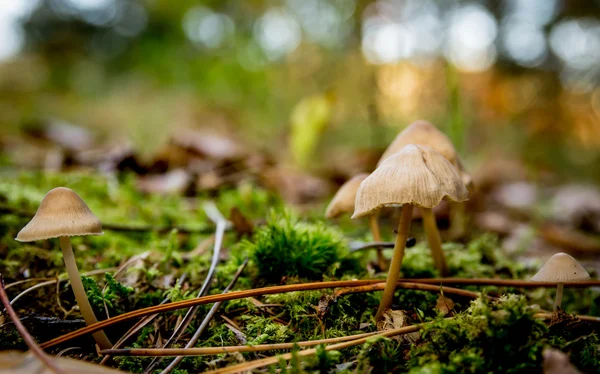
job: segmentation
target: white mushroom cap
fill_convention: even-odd
[[[555,282],[559,283],[579,281],[590,279],[589,273],[570,255],[561,252],[553,255],[531,279],[532,281],[547,282]]]
[[[63,187],[58,187],[48,192],[42,201],[35,215],[32,219],[17,235],[16,240],[23,242],[41,240],[63,236],[98,235],[103,235],[102,228],[100,221],[91,211],[82,199],[73,190]]]
[[[439,153],[431,148],[425,146],[410,144],[397,153],[389,157],[370,175],[361,183],[357,192],[353,219],[367,215],[386,206],[412,204],[419,207],[432,208],[439,204],[443,198],[456,202],[462,202],[468,200],[468,191],[452,164]]]

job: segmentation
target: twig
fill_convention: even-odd
[[[18,331],[33,354],[47,367],[56,374],[60,374],[64,373],[41,348],[37,345],[35,341],[21,322],[15,312],[10,303],[4,288],[4,281],[2,276],[0,273],[0,299],[4,306],[7,313]]]
[[[226,229],[230,224],[222,215],[218,210],[215,204],[211,202],[204,203],[204,209],[207,215],[216,225],[213,254],[210,267],[206,277],[200,290],[197,295],[197,297],[201,297],[205,295],[208,290],[213,278],[219,259],[224,233]],[[166,348],[173,342],[179,339],[185,330],[189,325],[199,309],[199,306],[195,306],[188,310],[180,324],[175,329],[162,348]],[[151,373],[160,361],[159,359],[153,359],[144,371],[144,373]]]
[[[267,287],[247,290],[235,291],[225,294],[209,295],[198,298],[169,303],[140,309],[119,315],[96,323],[66,334],[41,344],[41,348],[48,348],[80,336],[103,329],[114,324],[153,314],[165,312],[222,301],[234,300],[249,297],[297,291],[303,291],[345,287],[359,286],[367,284],[370,281],[360,280],[346,280],[344,281],[331,281]],[[370,283],[380,283],[382,280],[374,280]]]
[[[194,334],[190,339],[184,348],[190,348],[194,346],[220,307],[223,302],[216,302],[212,307]],[[234,275],[232,280],[224,290],[223,293],[228,292],[235,284],[248,263],[248,258],[240,266]],[[184,356],[177,356],[160,374],[168,374],[183,360]]]
[[[351,242],[349,246],[351,254],[353,252],[370,249],[383,248],[393,248],[396,242]],[[413,247],[416,243],[416,238],[411,237],[406,240],[406,248]]]
[[[36,289],[46,286],[65,280],[66,279],[60,279],[56,278],[51,280],[37,284],[23,291],[10,301],[11,305],[15,303],[18,299]],[[101,274],[112,271],[116,270],[116,268],[107,268],[105,269],[99,269],[84,273],[82,275],[88,276]],[[60,277],[61,277],[66,274],[61,274]]]
[[[45,277],[40,277],[38,278],[31,278],[23,280],[13,282],[5,286],[5,290],[7,290],[9,288],[22,284],[35,281],[45,281],[53,278]]]
[[[445,294],[452,294],[474,299],[478,298],[481,294],[474,292],[455,288],[443,286],[403,282],[398,282],[397,288],[410,289],[438,292],[442,291]],[[352,293],[358,293],[375,291],[379,291],[385,289],[385,282],[357,287],[345,288],[341,289],[336,292],[336,296],[340,296]]]
[[[600,323],[600,317],[591,316],[583,315],[572,315],[582,321],[596,323]],[[535,313],[534,317],[546,320],[547,319],[551,319],[553,315],[552,313]]]
[[[153,320],[159,314],[153,314],[145,317],[139,321],[124,334],[115,344],[112,349],[117,349],[122,345],[132,336]],[[111,357],[110,355],[107,355],[101,360],[100,365],[105,365],[109,361]],[[185,280],[186,276],[185,272],[177,281],[176,285],[181,285]],[[170,300],[169,295],[163,299],[159,305],[165,304]]]
[[[215,374],[238,373],[270,365],[278,362],[281,360],[289,360],[293,357],[294,353],[289,353],[287,354],[260,359],[210,371],[204,372],[207,374]],[[414,332],[418,331],[426,325],[426,323],[415,325],[379,332],[369,336],[356,339],[331,345],[325,346],[326,351],[343,349],[365,343],[369,339],[375,336],[390,337]],[[312,348],[295,353],[295,355],[302,357],[312,355],[317,352],[317,348]]]
[[[44,349],[80,336],[103,329],[114,324],[152,314],[165,312],[185,308],[192,306],[251,297],[297,291],[303,291],[344,287],[352,287],[363,286],[383,282],[379,279],[373,280],[358,280],[338,281],[316,282],[292,285],[274,286],[247,290],[235,291],[225,294],[211,295],[193,299],[180,301],[172,303],[149,307],[126,313],[97,323],[66,334],[51,340],[41,345]],[[487,283],[470,283],[477,284],[503,285],[525,287],[554,287],[557,285],[547,282],[517,281],[510,281],[513,283],[508,284],[497,282],[502,280],[489,280],[488,278]],[[402,279],[402,282],[411,282],[424,284],[431,283],[439,284],[441,280],[445,283],[451,284],[452,278],[438,278],[433,281],[428,279]],[[600,285],[600,281],[587,281],[585,282],[565,282],[565,286],[580,286],[587,287]]]
[[[321,344],[329,344],[347,341],[357,339],[363,337],[369,337],[377,334],[377,332],[364,333],[347,336],[290,343],[266,344],[258,345],[225,346],[219,347],[189,348],[148,349],[113,349],[101,351],[100,354],[110,354],[114,356],[187,356],[210,355],[226,353],[243,352],[255,352],[276,350],[291,349],[296,346],[301,347],[308,347]]]
[[[205,372],[207,374],[223,374],[244,372],[250,370],[255,369],[277,363],[281,360],[289,360],[293,357],[293,353],[288,353],[283,355],[270,357],[218,369]],[[380,336],[387,337],[410,333],[417,331],[424,327],[427,323],[409,326],[377,333],[372,336]],[[365,343],[365,342],[372,337],[364,337],[336,344],[325,346],[326,351],[343,349]],[[309,356],[316,353],[317,349],[313,348],[294,353],[299,357]],[[539,318],[546,318],[551,315],[547,313],[538,313],[533,316]],[[592,321],[599,322],[600,318],[590,317]],[[588,317],[586,316],[577,316],[584,321],[584,319],[580,317]],[[585,320],[591,320],[586,318]]]
[[[534,288],[552,288],[556,287],[556,282],[539,282],[524,280],[505,279],[485,278],[458,278],[446,277],[444,278],[419,278],[415,279],[405,278],[400,280],[403,281],[426,284],[466,285],[478,285],[501,286],[513,287]],[[564,282],[565,287],[577,288],[596,287],[600,286],[600,280],[587,280],[589,281],[573,282]]]

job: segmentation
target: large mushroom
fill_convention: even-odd
[[[554,310],[556,310],[560,307],[562,300],[564,285],[565,282],[577,282],[590,279],[589,273],[571,256],[565,253],[561,252],[552,256],[531,279],[533,281],[557,283],[557,290],[554,305]]]
[[[384,311],[390,307],[398,280],[406,242],[410,228],[413,207],[417,206],[425,210],[434,208],[444,198],[456,202],[466,201],[468,197],[468,192],[456,170],[448,160],[431,148],[424,146],[410,144],[397,153],[389,157],[368,177],[361,184],[357,192],[354,214],[351,218],[357,218],[371,214],[386,206],[403,206],[393,255],[389,269],[384,293],[375,318],[380,319]],[[437,257],[441,251],[441,241],[438,234],[437,244],[430,247]]]
[[[350,214],[354,212],[355,206],[356,194],[361,182],[368,177],[369,174],[365,173],[361,173],[351,178],[342,185],[336,193],[328,206],[325,213],[325,217],[329,219],[333,219],[345,214]],[[371,233],[375,242],[380,242],[381,238],[378,220],[378,213],[374,212],[369,218]],[[382,270],[386,270],[387,264],[381,248],[377,248],[377,257],[378,265]]]
[[[16,240],[22,242],[28,242],[49,239],[58,237],[68,275],[77,303],[86,323],[90,325],[98,322],[93,310],[86,295],[77,266],[70,240],[70,236],[95,235],[103,235],[102,228],[99,220],[80,197],[73,190],[63,187],[59,187],[49,191],[43,199],[34,217],[17,235]],[[92,335],[102,350],[111,348],[112,344],[103,331],[98,331]]]
[[[472,179],[470,175],[466,170],[451,140],[442,132],[429,122],[424,120],[419,120],[412,123],[399,133],[393,141],[384,152],[378,162],[377,166],[380,166],[386,159],[399,151],[407,145],[411,144],[422,145],[432,148],[446,158],[457,170],[463,182],[468,188],[472,188]]]
[[[473,187],[472,178],[466,170],[461,160],[459,155],[450,139],[432,124],[423,120],[417,120],[400,132],[394,140],[388,147],[379,160],[378,166],[382,164],[386,159],[400,150],[409,144],[423,145],[432,148],[448,160],[455,167],[463,182],[470,191]],[[451,237],[460,237],[464,232],[465,228],[465,209],[464,204],[451,204],[451,228],[450,226]],[[431,210],[421,209],[424,226],[429,242],[430,246],[436,246],[435,240],[439,237],[435,216]],[[436,267],[440,272],[442,276],[448,275],[445,263],[445,257],[442,252],[441,259],[434,258]]]

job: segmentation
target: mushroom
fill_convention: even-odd
[[[98,322],[86,295],[76,263],[69,236],[94,235],[103,235],[102,228],[99,220],[80,197],[73,190],[63,187],[59,187],[49,191],[43,199],[34,217],[17,235],[16,240],[22,242],[28,242],[58,237],[69,279],[79,308],[87,324],[90,325]],[[92,335],[101,349],[108,349],[113,346],[103,331],[98,331]]]
[[[329,219],[335,218],[343,214],[348,214],[354,212],[355,206],[356,194],[360,184],[370,174],[362,173],[353,177],[341,186],[334,196],[327,208],[324,216]],[[369,216],[371,233],[375,242],[380,242],[381,238],[378,220],[378,212],[375,212]],[[384,257],[382,248],[377,248],[377,257],[378,265],[381,270],[386,270],[387,264]]]
[[[453,144],[449,138],[432,124],[423,120],[417,120],[400,132],[394,140],[388,147],[379,160],[378,165],[382,165],[383,161],[409,144],[413,144],[422,145],[430,147],[438,152],[448,160],[457,170],[464,183],[471,192],[473,188],[472,178],[466,170]],[[459,237],[465,232],[465,208],[463,204],[451,204],[451,224],[450,231],[452,237]],[[434,238],[436,234],[431,235],[427,231],[432,219],[436,218],[429,212],[424,212],[424,219],[427,214],[427,223],[425,229],[428,233],[428,238]],[[443,265],[436,262],[436,266],[441,272]]]
[[[413,206],[417,206],[429,210],[438,204],[444,198],[456,202],[462,202],[468,200],[468,191],[452,164],[440,154],[429,147],[411,144],[406,146],[399,152],[389,157],[368,177],[361,183],[357,193],[355,210],[352,218],[357,218],[371,214],[385,206],[403,206],[398,227],[398,232],[384,292],[376,317],[379,321],[385,309],[390,307],[398,279],[406,242],[410,228]],[[438,233],[432,249],[434,256],[438,256],[441,251],[441,241]]]
[[[547,282],[557,282],[557,290],[554,305],[554,310],[557,310],[561,304],[563,294],[564,282],[576,282],[590,279],[589,273],[571,256],[565,253],[561,252],[552,256],[531,279],[532,281]]]

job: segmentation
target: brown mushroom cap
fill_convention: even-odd
[[[532,281],[565,283],[566,282],[581,281],[590,279],[589,273],[570,255],[561,252],[553,255],[531,279]]]
[[[426,208],[433,208],[444,198],[457,202],[467,201],[468,197],[468,192],[456,170],[448,160],[431,148],[425,146],[412,144],[406,146],[399,152],[389,157],[368,177],[361,184],[357,192],[353,218],[365,216],[385,206],[394,205],[411,204]]]
[[[17,235],[16,240],[23,242],[41,240],[63,236],[96,235],[103,235],[102,228],[100,221],[91,211],[82,199],[73,190],[63,187],[58,187],[48,192],[42,201],[35,215],[32,219]]]
[[[379,160],[377,166],[380,166],[386,159],[399,151],[407,145],[412,144],[423,145],[432,148],[448,160],[459,172],[464,184],[468,186],[472,185],[472,178],[467,172],[453,144],[449,138],[432,124],[423,120],[418,120],[407,127],[401,132],[397,136],[394,140],[388,147]]]
[[[342,185],[336,193],[328,206],[326,210],[325,217],[329,219],[337,217],[342,214],[347,213],[353,213],[355,207],[355,203],[357,191],[361,182],[368,177],[369,173],[361,173],[351,178]]]

